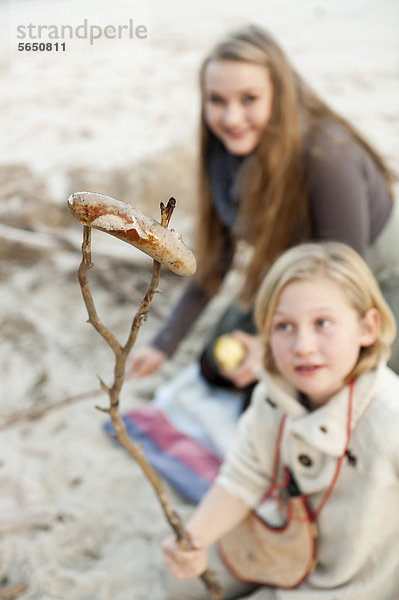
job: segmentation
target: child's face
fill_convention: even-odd
[[[375,341],[378,330],[378,311],[371,308],[361,320],[347,299],[340,286],[331,279],[325,278],[317,281],[307,280],[289,283],[282,291],[271,324],[270,344],[275,363],[280,373],[296,388],[308,396],[310,401],[316,406],[324,404],[345,385],[345,379],[357,362],[361,347],[370,345]]]
[[[264,130],[270,119],[272,110],[272,86],[268,71],[264,66],[242,61],[214,60],[207,65],[204,75],[204,115],[206,123],[215,136],[220,139],[223,144],[230,153],[240,156],[248,154],[256,148]]]

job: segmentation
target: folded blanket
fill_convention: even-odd
[[[177,376],[158,389],[152,403],[122,415],[129,436],[135,443],[141,443],[144,455],[157,472],[170,483],[184,498],[197,504],[210,486],[216,476],[223,457],[235,435],[237,420],[241,409],[242,397],[239,393],[217,389],[209,385],[201,378],[197,364],[191,364]],[[109,433],[114,431],[111,423],[106,421],[104,428]]]
[[[223,458],[235,437],[238,418],[241,412],[243,397],[241,392],[218,387],[209,384],[201,377],[198,363],[192,363],[186,367],[176,376],[162,385],[156,390],[152,404],[160,408],[174,425],[178,429],[201,442],[221,458]]]
[[[159,474],[172,484],[174,488],[188,500],[197,504],[210,486],[216,476],[221,463],[220,459],[201,443],[179,431],[165,416],[161,410],[153,406],[146,406],[126,414],[122,417],[125,423],[129,437],[136,443],[140,443],[144,454],[149,462]],[[106,431],[110,433],[115,432],[112,425],[109,421],[105,426]]]

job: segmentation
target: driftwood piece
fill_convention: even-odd
[[[27,589],[27,585],[23,583],[18,583],[6,587],[0,588],[0,600],[11,600],[15,598],[24,593]]]
[[[113,385],[109,386],[100,378],[101,388],[106,392],[109,398],[109,408],[96,407],[109,415],[115,430],[117,440],[137,462],[156,493],[166,518],[181,544],[182,548],[188,549],[192,548],[190,537],[180,517],[173,508],[160,477],[146,459],[139,445],[134,443],[128,435],[119,411],[119,399],[125,376],[126,362],[129,354],[134,345],[141,325],[147,316],[154,294],[158,292],[161,264],[154,259],[151,281],[138,310],[134,316],[126,343],[122,346],[115,336],[101,321],[96,311],[88,280],[88,273],[93,265],[91,258],[91,228],[85,225],[83,229],[82,258],[78,273],[78,277],[84,302],[88,313],[88,322],[95,328],[112,350],[115,356],[114,375]],[[222,600],[223,592],[218,583],[213,572],[208,569],[200,576],[213,600]],[[161,202],[161,222],[164,227],[168,226],[175,204],[174,199],[170,199],[166,207]]]
[[[20,227],[11,226],[0,222],[0,242],[2,242],[19,245],[45,251],[65,251],[73,253],[81,254],[81,240],[76,238],[69,229],[63,228],[54,232],[43,226],[36,228],[27,230]],[[127,265],[138,264],[143,267],[147,261],[145,255],[139,252],[132,252],[126,251],[122,246],[119,250],[117,245],[111,244],[107,244],[96,249],[96,255],[102,258],[106,258]]]
[[[100,390],[97,389],[69,397],[57,402],[45,406],[39,409],[34,409],[22,412],[11,416],[4,420],[0,425],[0,431],[23,421],[32,421],[40,418],[50,412],[78,402],[92,398],[99,395]]]

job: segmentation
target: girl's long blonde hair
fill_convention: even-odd
[[[371,307],[377,309],[379,316],[379,329],[377,337],[372,345],[361,349],[357,363],[353,371],[346,376],[348,381],[366,371],[374,368],[381,362],[388,359],[390,355],[390,347],[395,337],[396,327],[394,318],[369,267],[355,250],[341,242],[303,243],[284,252],[274,263],[265,277],[256,296],[255,309],[255,321],[264,343],[264,364],[266,369],[273,373],[277,372],[270,346],[271,322],[281,294],[285,287],[291,283],[301,281],[317,281],[328,279],[336,283],[344,293],[349,303],[356,311],[360,320]]]
[[[240,195],[242,199],[237,227],[241,236],[253,242],[254,251],[247,269],[241,295],[242,302],[248,304],[253,300],[265,268],[285,249],[309,238],[310,231],[308,219],[308,185],[305,161],[305,142],[322,122],[331,120],[339,123],[369,152],[381,170],[389,185],[395,178],[382,159],[349,123],[329,108],[308,86],[292,67],[281,49],[272,36],[260,27],[249,25],[230,35],[219,43],[204,60],[200,73],[202,105],[200,137],[199,176],[199,213],[197,221],[197,233],[198,281],[205,291],[211,295],[216,293],[221,283],[222,227],[214,207],[208,169],[209,153],[212,135],[204,120],[204,73],[209,62],[215,60],[243,61],[265,66],[269,72],[273,88],[273,102],[271,119],[258,146],[245,162],[240,182]]]

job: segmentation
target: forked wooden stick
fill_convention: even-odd
[[[124,422],[120,415],[119,408],[120,393],[124,382],[126,363],[129,354],[135,343],[140,326],[147,316],[154,295],[158,290],[161,264],[154,260],[151,282],[138,310],[133,319],[127,342],[122,346],[113,334],[102,322],[98,316],[95,307],[88,280],[88,272],[93,266],[91,259],[91,228],[85,225],[83,230],[82,259],[78,273],[78,277],[84,301],[88,315],[88,322],[96,329],[113,351],[115,356],[114,379],[112,386],[108,386],[100,379],[101,388],[109,395],[109,408],[95,407],[109,414],[115,430],[117,440],[137,462],[154,489],[166,517],[183,549],[188,549],[192,548],[190,537],[184,526],[183,522],[172,506],[166,491],[158,474],[148,462],[139,445],[134,443],[128,435]],[[217,600],[223,600],[223,591],[219,585],[213,572],[208,569],[201,576],[211,598]],[[171,198],[166,206],[161,202],[161,222],[164,227],[168,226],[176,202]]]

